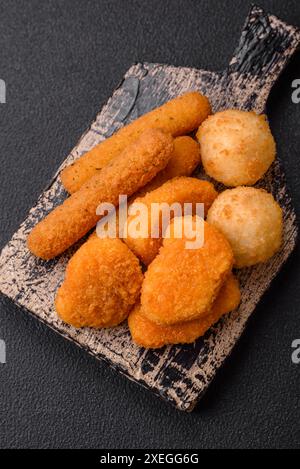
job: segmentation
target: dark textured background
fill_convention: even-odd
[[[0,365],[0,447],[32,447],[137,448],[300,447],[300,367],[291,363],[291,342],[300,336],[300,300],[299,269],[300,251],[298,247],[250,320],[247,330],[204,398],[192,414],[180,413],[66,341],[1,297],[0,304],[0,337],[7,343],[7,365]],[[130,65],[136,61],[160,62],[214,70],[225,68],[237,43],[242,25],[249,10],[250,2],[242,0],[110,0],[47,0],[0,0],[0,77],[7,83],[7,103],[0,105],[0,139],[1,195],[0,218],[1,248],[7,242],[52,176],[58,166],[90,123]],[[299,165],[300,106],[291,102],[291,82],[300,76],[300,53],[294,59],[273,90],[268,107],[270,122],[278,144],[279,155],[283,160],[298,217],[300,213],[300,178]],[[260,5],[288,22],[300,26],[300,4],[298,0],[261,1]]]

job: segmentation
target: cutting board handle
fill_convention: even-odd
[[[253,91],[256,96],[253,100],[253,107],[260,112],[264,109],[267,98],[273,85],[291,57],[300,45],[300,29],[285,23],[277,17],[265,13],[263,9],[255,5],[251,9],[243,28],[239,44],[230,63],[226,72],[227,78],[231,77],[232,81],[235,77],[248,75],[248,78],[252,85]]]

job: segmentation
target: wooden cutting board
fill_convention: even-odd
[[[167,347],[153,351],[140,348],[133,344],[126,324],[106,330],[81,329],[77,330],[59,320],[54,310],[53,303],[55,293],[63,278],[66,265],[71,255],[79,244],[57,259],[47,262],[35,258],[26,248],[27,235],[33,226],[51,210],[65,199],[66,195],[58,175],[62,168],[130,121],[184,92],[191,90],[198,90],[209,97],[214,111],[229,108],[236,108],[263,112],[271,88],[292,55],[300,43],[300,31],[275,17],[264,13],[259,7],[253,7],[246,21],[236,52],[227,69],[219,73],[159,64],[137,63],[130,68],[116,90],[60,168],[51,182],[18,230],[3,250],[0,257],[0,288],[1,292],[60,334],[97,358],[105,361],[127,377],[146,387],[181,410],[191,411],[206,389],[239,338],[249,317],[260,299],[294,248],[297,235],[296,218],[287,189],[279,155],[277,160],[259,185],[272,193],[284,210],[284,238],[282,250],[267,263],[238,271],[242,292],[242,302],[238,309],[223,319],[193,345]],[[203,177],[200,169],[196,175]]]

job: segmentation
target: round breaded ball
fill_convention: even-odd
[[[85,326],[98,328],[115,326],[125,320],[139,297],[143,276],[138,260],[135,256],[120,239],[101,239],[93,235],[81,246],[68,263],[64,282],[58,290],[55,301],[55,309],[62,320],[71,325],[79,328]]]
[[[207,174],[211,177],[227,186],[253,185],[266,173],[275,158],[276,152],[276,146],[265,115],[259,115],[253,112],[249,112],[238,110],[226,110],[215,114],[209,117],[199,128],[197,134],[197,138],[200,144],[203,165]]]
[[[282,218],[282,210],[271,194],[262,189],[250,187],[237,187],[239,188],[229,189],[220,194],[209,209],[207,221],[216,227],[223,233],[230,243],[234,253],[235,261],[235,266],[239,268],[252,265],[266,261],[270,258],[280,249],[282,238],[283,223]]]

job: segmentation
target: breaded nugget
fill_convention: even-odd
[[[139,190],[137,196],[140,197],[144,196],[148,192],[153,191],[170,179],[181,176],[190,176],[201,161],[199,144],[192,138],[188,136],[182,136],[174,139],[174,148],[173,153],[165,169],[158,173],[156,177],[149,182],[146,186]]]
[[[161,170],[166,166],[173,152],[173,140],[171,136],[158,129],[150,129],[142,134],[137,141],[127,148],[116,158],[91,179],[78,191],[71,196],[61,205],[56,208],[44,219],[35,226],[28,238],[28,247],[32,253],[44,259],[50,259],[60,254],[82,237],[96,224],[100,217],[95,213],[99,204],[105,202],[118,205],[118,199],[121,194],[131,195],[148,182]]]
[[[258,115],[254,112],[249,112],[238,110],[226,110],[217,113],[207,119],[200,127],[197,133],[197,138],[200,144],[203,165],[207,174],[216,180],[228,186],[251,185],[255,184],[266,172],[275,158],[276,150],[276,145],[265,115]]]
[[[220,290],[220,291],[208,314],[202,318],[169,326],[161,326],[147,319],[141,310],[140,303],[135,307],[128,317],[128,323],[132,338],[137,345],[147,348],[159,348],[165,345],[172,344],[192,343],[199,337],[205,334],[208,329],[220,319],[220,317],[236,309],[240,302],[240,293],[238,281],[231,273]]]
[[[145,265],[149,265],[158,253],[160,247],[162,243],[162,217],[164,213],[164,209],[158,210],[156,216],[153,216],[151,221],[151,210],[154,204],[167,204],[170,206],[175,203],[179,203],[183,209],[184,203],[193,203],[193,213],[195,213],[196,203],[204,203],[205,215],[209,208],[217,196],[217,193],[213,186],[210,182],[189,177],[179,177],[170,180],[153,191],[147,193],[144,197],[135,199],[133,203],[139,203],[144,204],[147,210],[144,217],[140,214],[128,216],[127,223],[128,232],[124,231],[126,236],[124,240],[128,246],[142,261]],[[131,224],[135,224],[138,218],[143,218],[148,224],[147,234],[141,233],[140,237],[132,237],[129,232]],[[159,237],[154,238],[151,235],[154,225],[158,227]],[[172,211],[170,219],[175,215]],[[146,216],[148,220],[145,220]]]
[[[162,106],[140,117],[130,124],[122,128],[111,137],[103,141],[72,164],[63,170],[61,174],[61,179],[65,189],[71,193],[76,191],[89,179],[108,163],[112,160],[129,145],[133,143],[144,131],[150,128],[159,128],[174,136],[174,137],[187,134],[198,127],[201,123],[211,112],[211,108],[208,99],[196,91],[186,93],[168,102]]]
[[[144,279],[141,296],[141,303],[143,312],[148,319],[162,325],[170,325],[202,317],[207,314],[216,298],[233,265],[233,255],[231,247],[222,233],[206,222],[202,220],[204,231],[204,241],[203,246],[195,249],[188,249],[185,235],[176,239],[165,239],[158,255],[149,266]],[[195,216],[192,221],[195,223]]]
[[[275,201],[273,196],[264,190],[251,187],[239,187],[222,192],[214,202],[209,211],[207,220],[221,231],[230,243],[234,253],[235,259],[235,266],[239,268],[253,265],[260,262],[264,262],[271,258],[280,248],[282,241],[283,223],[282,210],[278,203]]]
[[[96,236],[91,236],[88,241],[83,244],[70,260],[67,266],[65,279],[58,291],[55,301],[55,308],[62,320],[76,327],[110,327],[121,323],[127,316],[139,297],[143,277],[138,260],[122,241],[118,239],[100,239]]]

